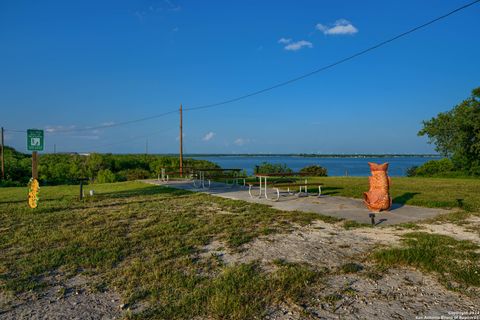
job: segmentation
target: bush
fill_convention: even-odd
[[[134,180],[145,179],[151,177],[151,175],[149,171],[144,169],[138,168],[134,169],[129,169],[118,172],[118,176],[119,180],[125,181],[126,180]]]
[[[254,168],[254,172],[255,174],[262,173],[289,173],[294,172],[285,164],[273,164],[265,162],[264,162],[259,165],[258,165]]]
[[[406,176],[408,177],[412,177],[416,176],[416,171],[418,168],[418,166],[411,166],[413,167],[409,167],[406,171]]]
[[[457,176],[462,173],[456,172],[453,162],[449,158],[445,158],[440,160],[431,160],[418,167],[412,167],[407,170],[407,176],[432,177],[440,177]]]
[[[111,183],[116,181],[116,177],[115,174],[108,169],[103,169],[98,172],[97,177],[95,181],[97,183]]]
[[[327,169],[318,165],[310,165],[312,166],[307,166],[301,169],[300,172],[301,173],[305,175],[312,176],[327,176]]]

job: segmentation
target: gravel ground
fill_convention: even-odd
[[[305,319],[307,313],[311,318],[324,319],[419,319],[451,316],[452,312],[474,313],[480,320],[480,289],[465,294],[447,290],[434,276],[409,268],[397,268],[381,272],[376,270],[375,266],[365,261],[366,255],[379,246],[399,244],[401,235],[411,231],[392,228],[360,228],[348,230],[336,225],[317,222],[315,225],[299,229],[287,235],[274,235],[258,239],[246,245],[240,253],[225,252],[225,245],[219,242],[213,242],[204,248],[204,255],[214,254],[221,258],[227,265],[255,261],[260,261],[266,270],[271,269],[273,260],[280,259],[290,262],[305,263],[318,268],[326,268],[331,271],[325,276],[320,287],[314,289],[315,298],[305,306],[289,305],[282,305],[272,309],[266,319]],[[448,235],[460,240],[469,240],[480,244],[479,233],[465,231],[463,227],[452,224],[439,224],[437,225],[422,225],[422,231]],[[353,262],[362,266],[363,270],[349,275],[338,272],[342,265]],[[478,218],[470,222],[479,223]]]

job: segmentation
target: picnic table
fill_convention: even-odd
[[[297,172],[291,172],[287,173],[261,173],[255,174],[255,177],[259,179],[259,184],[255,183],[249,182],[249,194],[251,198],[262,198],[262,195],[268,200],[278,201],[280,197],[280,188],[287,187],[287,193],[292,194],[289,187],[299,187],[298,195],[304,194],[308,196],[308,181],[306,178],[303,183],[296,183],[295,180],[285,181],[277,181],[272,183],[272,187],[276,193],[277,197],[275,198],[277,199],[269,198],[267,193],[268,187],[268,178],[276,178],[306,176],[306,174]],[[252,188],[255,184],[259,186],[259,195],[252,195]],[[317,183],[319,191],[318,196],[321,196],[321,183]]]
[[[225,169],[219,168],[195,168],[193,176],[198,178],[198,186],[202,188],[210,188],[211,184],[211,178],[226,178],[226,183],[228,186],[228,179],[232,178],[232,186],[238,185],[238,177],[239,179],[238,173],[242,171],[242,169],[234,168],[229,168]],[[193,181],[194,187],[198,188],[197,187],[197,183],[194,177]],[[233,175],[225,175],[224,172],[231,172]],[[205,185],[208,183],[208,186]]]

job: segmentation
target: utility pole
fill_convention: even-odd
[[[54,144],[53,153],[56,154],[56,144]]]
[[[1,127],[1,145],[0,149],[1,173],[1,177],[3,181],[5,178],[4,158],[4,129],[5,128]]]
[[[180,113],[180,134],[179,139],[180,143],[179,164],[180,168],[179,166],[180,177],[183,177],[183,116],[182,105],[181,103],[179,111]]]
[[[146,138],[145,151],[145,160],[147,160],[148,152],[148,138]]]

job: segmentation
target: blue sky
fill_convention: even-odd
[[[0,1],[0,124],[8,129],[46,128],[46,152],[52,152],[54,143],[59,151],[144,152],[147,136],[150,153],[178,152],[178,115],[174,114],[156,119],[108,129],[58,132],[67,129],[80,129],[146,117],[179,108],[180,102],[186,107],[213,103],[248,93],[300,75],[361,50],[463,5],[465,1],[215,1]],[[434,151],[424,138],[416,137],[422,121],[450,108],[468,96],[472,88],[479,86],[480,26],[480,5],[475,5],[438,23],[363,56],[291,85],[221,107],[184,113],[185,153],[426,153]],[[25,152],[25,133],[6,132],[6,143]]]

